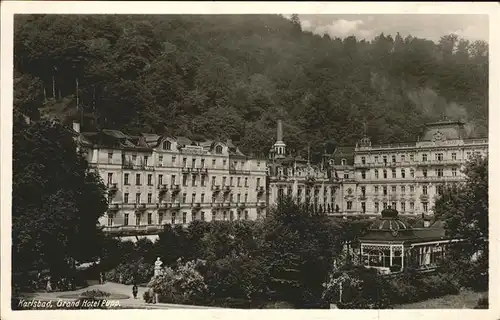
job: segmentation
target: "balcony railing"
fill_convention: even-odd
[[[110,204],[108,207],[108,211],[116,211],[120,210],[120,206],[121,208],[120,204]]]
[[[262,194],[264,191],[264,187],[262,186],[258,186],[256,189],[256,191],[259,193],[257,194]]]
[[[146,204],[142,203],[137,203],[133,205],[135,206],[134,207],[139,211],[143,211],[147,209],[147,208]]]
[[[180,192],[181,188],[180,189],[180,185],[176,184],[178,185],[172,185],[171,188],[172,189],[172,193],[176,193]]]
[[[108,191],[111,192],[116,192],[118,189],[118,184],[116,183],[112,183],[108,184]]]
[[[246,170],[230,168],[229,171],[230,174],[241,175],[250,175],[250,170]]]
[[[212,185],[211,188],[211,190],[215,192],[219,192],[221,188],[220,187],[219,185]]]
[[[231,187],[229,186],[223,186],[223,190],[226,194],[227,193],[231,191]]]
[[[463,181],[466,179],[462,176],[457,176],[431,176],[421,177],[423,176],[416,177],[416,180],[423,181],[441,181],[445,182],[450,181]]]
[[[123,163],[122,166],[123,169],[135,170],[139,170],[154,171],[156,167],[152,166],[142,164],[138,165],[137,165],[129,163]]]

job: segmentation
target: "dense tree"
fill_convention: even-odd
[[[279,116],[285,121],[285,141],[295,152],[306,151],[308,142],[314,146],[333,137],[340,144],[354,144],[364,132],[364,121],[374,143],[415,140],[423,122],[441,119],[443,115],[473,122],[474,134],[486,135],[488,119],[488,44],[483,41],[468,41],[453,35],[445,35],[438,43],[410,36],[381,34],[370,42],[350,37],[344,39],[317,36],[303,30],[297,14],[288,19],[278,15],[226,15],[124,16],[26,15],[15,19],[15,33],[16,107],[26,113],[65,117],[75,108],[76,79],[79,83],[79,105],[85,110],[83,128],[92,129],[95,125],[137,133],[141,131],[167,131],[173,134],[224,139],[230,138],[247,152],[266,153],[274,137],[275,120]]]
[[[320,213],[314,212],[310,206],[295,203],[292,199],[288,198],[280,202],[278,206],[266,219],[264,226],[264,237],[263,251],[268,271],[269,280],[267,282],[273,298],[291,303],[298,307],[313,306],[320,300],[323,289],[322,285],[326,280],[328,273],[332,267],[335,254],[339,252],[339,243],[334,236],[335,230],[326,216]]]
[[[489,224],[488,213],[488,157],[474,156],[465,166],[463,170],[467,178],[465,184],[451,187],[446,190],[444,194],[436,203],[435,211],[437,216],[444,220],[447,234],[454,238],[465,240],[453,247],[452,253],[449,258],[452,270],[458,270],[457,274],[465,284],[480,288],[487,288],[488,280],[488,243],[488,228]]]
[[[56,273],[71,265],[74,260],[83,262],[97,257],[100,253],[97,245],[101,240],[100,230],[96,228],[97,220],[107,209],[107,202],[104,196],[105,188],[97,174],[89,170],[88,165],[82,155],[78,152],[73,133],[57,122],[43,121],[27,124],[24,117],[16,112],[14,116],[13,157],[13,271],[20,271],[47,268]]]

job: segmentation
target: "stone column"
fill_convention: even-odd
[[[393,247],[391,244],[390,249],[390,266],[394,265],[393,264]]]

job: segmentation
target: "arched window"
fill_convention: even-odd
[[[387,170],[384,169],[383,172],[383,178],[386,179],[387,179]]]
[[[221,154],[222,152],[222,146],[218,145],[219,146],[216,146],[215,150],[217,154]]]
[[[163,144],[163,149],[166,150],[171,150],[171,142],[169,141],[164,141]]]

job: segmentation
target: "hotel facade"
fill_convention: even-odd
[[[129,136],[117,130],[103,130],[99,132],[81,134],[80,143],[85,149],[89,165],[98,171],[108,188],[108,212],[99,220],[104,232],[121,236],[157,234],[162,229],[164,224],[185,225],[196,220],[208,221],[221,220],[254,220],[266,215],[266,160],[253,159],[244,155],[229,141],[210,141],[196,142],[183,137],[160,136],[153,134],[142,134],[138,136]]]
[[[360,215],[378,216],[390,206],[402,215],[432,215],[435,201],[446,185],[465,181],[461,170],[469,157],[474,154],[488,155],[488,139],[467,139],[463,123],[448,121],[428,124],[424,133],[418,141],[410,143],[373,145],[368,137],[364,137],[353,147],[337,147],[333,154],[324,154],[320,163],[312,165],[309,160],[286,153],[286,145],[283,139],[282,121],[278,121],[277,138],[269,153],[268,159],[259,159],[246,156],[230,141],[193,141],[184,137],[175,137],[152,134],[128,135],[116,130],[103,130],[99,132],[79,133],[79,127],[76,123],[73,129],[78,132],[80,147],[84,149],[90,166],[97,170],[107,186],[109,209],[99,221],[105,232],[122,237],[159,234],[165,224],[186,225],[195,220],[209,221],[256,220],[266,215],[282,196],[291,196],[298,201],[312,204],[316,210],[333,216]]]
[[[432,215],[434,211],[434,204],[446,185],[463,182],[465,178],[461,171],[468,158],[475,154],[487,156],[488,152],[488,142],[487,138],[479,139],[471,139],[467,137],[464,123],[455,121],[444,121],[427,124],[423,135],[418,141],[409,143],[372,145],[370,139],[366,136],[357,143],[355,147],[343,147],[337,148],[334,157],[336,171],[341,181],[339,191],[336,200],[341,214],[357,214],[378,215],[389,206],[403,215]]]
[[[269,152],[268,169],[268,203],[270,208],[278,204],[279,199],[285,196],[290,197],[301,203],[309,203],[317,212],[331,213],[335,212],[335,207],[337,190],[339,186],[339,182],[335,175],[335,171],[333,167],[333,159],[331,155],[325,153],[322,157],[321,163],[315,164],[311,164],[309,160],[298,156],[286,155],[286,145],[283,140],[282,124],[281,120],[278,120],[277,127],[277,140]]]

